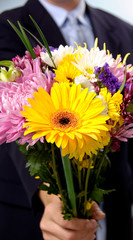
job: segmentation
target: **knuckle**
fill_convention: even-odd
[[[91,222],[91,228],[95,229],[95,228],[99,227],[98,226],[97,222],[93,219],[89,222]]]
[[[70,233],[66,236],[66,240],[75,240],[76,238],[75,234],[76,233],[72,232]]]
[[[96,237],[96,235],[94,233],[92,237],[90,240],[94,240]]]
[[[64,228],[66,228],[68,226],[67,221],[68,220],[65,220],[61,217],[59,220],[59,224]]]
[[[41,231],[44,231],[46,229],[45,224],[45,223],[42,219],[40,222],[40,227]]]

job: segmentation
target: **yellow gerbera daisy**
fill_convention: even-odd
[[[77,76],[81,75],[81,72],[72,64],[72,60],[73,62],[75,61],[74,54],[70,54],[63,58],[63,59],[59,64],[56,70],[54,70],[56,75],[54,79],[58,82],[66,82],[73,83],[73,81]]]
[[[120,112],[121,114],[121,110],[120,106],[123,100],[123,95],[119,92],[121,91],[117,91],[113,96],[110,92],[108,92],[107,88],[102,88],[99,94],[102,96],[103,96],[104,99],[107,104],[108,112],[109,117],[110,115],[111,121],[112,119],[115,123],[121,121],[121,117]]]
[[[104,110],[104,106],[100,98],[95,98],[96,94],[92,92],[88,93],[88,89],[87,88],[81,91],[81,86],[74,84],[70,88],[69,83],[55,83],[51,89],[51,97],[43,88],[39,88],[37,92],[33,93],[34,99],[28,99],[28,101],[31,106],[23,106],[25,110],[20,113],[25,117],[27,122],[23,126],[28,128],[25,132],[25,135],[30,133],[34,133],[33,139],[39,138],[45,136],[47,142],[55,143],[58,148],[62,147],[62,152],[63,156],[69,154],[77,158],[81,155],[94,153],[96,154],[97,149],[104,147],[103,138],[108,130],[108,125],[107,127],[106,122],[109,118],[107,115],[105,116],[100,113]]]

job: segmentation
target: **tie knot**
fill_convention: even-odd
[[[85,40],[84,31],[84,27],[80,20],[79,20],[77,15],[70,13],[68,13],[65,21],[63,27],[62,31],[63,31],[67,40],[68,44],[69,44],[75,47],[75,42],[79,45],[85,46],[84,45]]]
[[[77,25],[78,23],[78,18],[75,16],[71,14],[68,14],[67,17],[68,20],[71,25]]]

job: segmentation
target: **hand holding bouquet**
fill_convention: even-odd
[[[84,48],[75,45],[75,49],[70,46],[64,46],[60,45],[58,49],[54,49],[54,47],[49,47],[41,31],[33,19],[32,19],[42,38],[43,44],[39,43],[37,47],[33,49],[24,31],[23,27],[19,24],[21,32],[12,24],[11,24],[21,38],[28,50],[23,57],[17,56],[10,61],[4,61],[0,62],[1,65],[9,68],[8,72],[3,66],[0,73],[0,128],[1,132],[0,137],[0,143],[16,141],[19,143],[21,151],[25,154],[28,161],[27,166],[33,176],[41,178],[43,183],[40,188],[51,194],[59,195],[63,204],[63,214],[65,219],[71,219],[72,216],[82,218],[89,218],[91,214],[90,210],[94,201],[98,202],[102,201],[103,194],[107,194],[109,191],[102,189],[103,179],[109,160],[106,153],[120,150],[120,141],[127,141],[127,139],[133,137],[133,69],[131,65],[126,65],[127,54],[123,62],[119,54],[115,60],[104,44],[102,51],[97,47],[97,38],[93,49],[88,50],[85,44]]]

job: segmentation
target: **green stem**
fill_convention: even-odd
[[[80,191],[81,189],[81,173],[80,164],[78,162],[78,176],[79,186]]]
[[[84,202],[84,217],[86,213],[87,200],[88,186],[89,181],[90,171],[91,162],[92,158],[90,158],[88,167],[87,172],[85,183],[85,189]]]
[[[81,173],[80,164],[79,162],[77,166],[78,168],[78,177],[79,187],[80,193],[82,189],[81,180]],[[81,197],[79,197],[78,209],[79,208],[80,210],[81,201]]]
[[[98,170],[97,169],[96,180],[97,180],[99,176],[100,172],[104,162],[106,154],[108,153],[109,146],[106,146],[104,151],[103,156],[100,163]]]
[[[61,185],[60,180],[57,169],[56,164],[55,153],[54,148],[54,144],[51,144],[52,155],[53,169],[54,174],[56,181],[59,191],[60,195],[64,205],[65,205],[66,201],[66,199],[65,199],[63,194]]]
[[[76,200],[76,196],[74,186],[72,171],[71,164],[70,160],[68,155],[67,155],[63,157],[62,155],[62,160],[63,166],[66,182],[68,194],[70,202],[72,208],[73,216],[76,217],[77,217],[77,211]]]
[[[83,168],[83,175],[82,173],[83,178],[82,182],[85,183],[86,170],[87,169]]]
[[[127,67],[125,67],[125,74],[124,79],[119,89],[121,93],[123,90],[126,82],[127,72]]]

